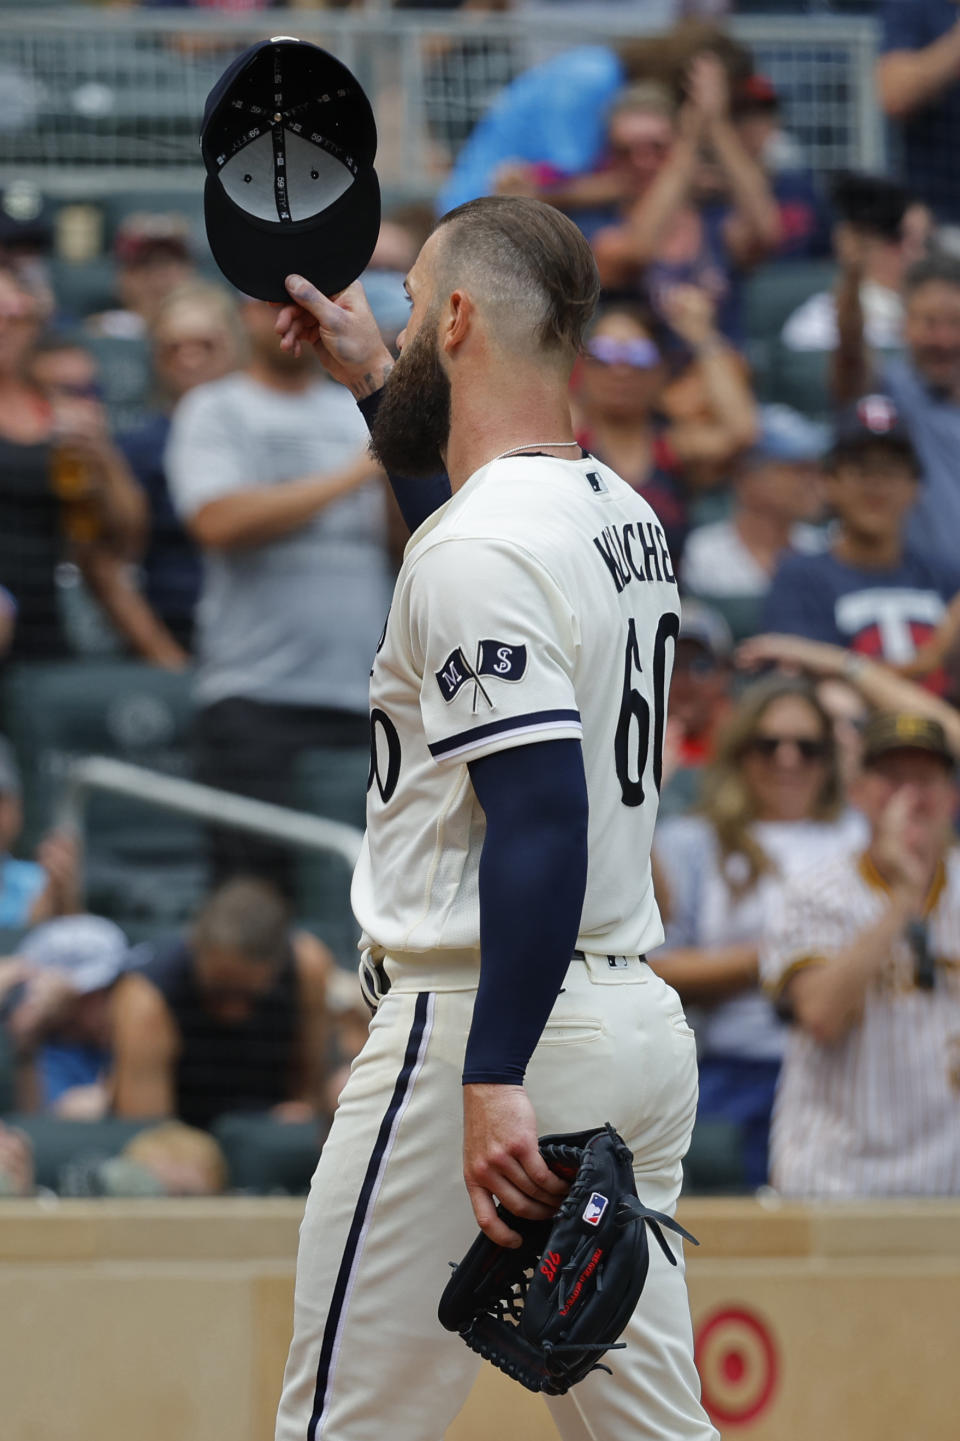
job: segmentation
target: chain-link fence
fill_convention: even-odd
[[[205,96],[231,56],[281,23],[279,17],[229,17],[219,13],[26,8],[0,12],[0,180],[27,173],[61,194],[158,186],[196,187],[199,162],[197,130]],[[378,165],[384,185],[396,192],[430,193],[456,150],[498,90],[525,68],[565,48],[585,43],[616,42],[639,27],[578,10],[523,10],[508,16],[425,15],[396,12],[297,12],[297,33],[334,51],[357,73],[372,99],[382,137]],[[842,166],[875,167],[882,159],[882,128],[872,89],[877,29],[870,19],[808,14],[793,17],[743,16],[732,21],[732,31],[754,50],[758,70],[770,76],[782,96],[787,127],[811,168],[821,173]]]

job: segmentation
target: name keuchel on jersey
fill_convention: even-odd
[[[658,581],[676,584],[676,579],[663,530],[653,522],[630,522],[620,526],[608,525],[593,541],[612,578],[618,594],[634,579],[641,581]]]

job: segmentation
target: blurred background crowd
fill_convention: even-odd
[[[259,10],[343,56],[369,90],[380,125],[385,221],[364,283],[384,334],[395,341],[407,314],[401,282],[438,213],[480,194],[536,195],[572,215],[592,243],[604,289],[570,392],[579,440],[652,502],[665,532],[682,594],[654,864],[668,940],[650,960],[686,1001],[701,1055],[701,1110],[687,1173],[691,1188],[810,1195],[960,1194],[960,870],[954,853],[960,681],[960,6],[953,0],[647,0],[281,5],[255,0],[163,0],[51,8],[0,3],[0,1118],[0,1194],[187,1194],[305,1189],[345,1071],[366,1033],[347,884],[371,763],[366,682],[406,536],[352,400],[314,362],[279,351],[271,307],[228,290],[205,252],[196,130],[205,90],[238,49],[270,32]]]

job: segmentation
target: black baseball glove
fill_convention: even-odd
[[[637,1197],[630,1150],[610,1124],[601,1128],[540,1138],[540,1152],[553,1171],[572,1184],[557,1214],[540,1222],[517,1217],[499,1205],[497,1214],[524,1239],[519,1249],[501,1247],[481,1233],[453,1272],[440,1301],[438,1316],[445,1329],[458,1332],[469,1346],[532,1391],[560,1396],[597,1366],[601,1355],[616,1345],[640,1298],[649,1266],[648,1226],[671,1265],[677,1262],[659,1227],[667,1227],[697,1244],[692,1236],[671,1218],[646,1208]]]

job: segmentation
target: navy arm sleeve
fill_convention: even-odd
[[[586,885],[588,799],[580,741],[570,739],[539,742],[498,752],[469,763],[470,778],[486,817],[486,832],[479,869],[481,972],[464,1066],[463,1083],[521,1084],[529,1061],[560,990],[578,935]]]
[[[404,520],[412,534],[422,522],[451,496],[450,482],[445,470],[427,479],[411,479],[388,472],[388,479]],[[371,427],[379,406],[382,395],[382,389],[358,401],[358,406],[369,428]]]

